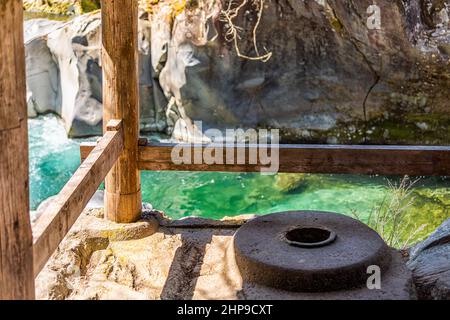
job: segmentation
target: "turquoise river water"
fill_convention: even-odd
[[[193,215],[214,218],[250,213],[263,214],[281,211],[307,209],[332,211],[348,214],[355,210],[364,218],[389,195],[388,183],[398,183],[400,177],[337,175],[285,175],[265,176],[258,174],[175,172],[142,172],[142,189],[143,201],[151,203],[153,207],[164,212],[173,219]],[[35,209],[45,199],[58,193],[80,164],[79,155],[79,144],[82,140],[72,140],[67,138],[62,122],[52,114],[29,120],[30,178],[31,208]],[[446,218],[450,216],[450,179],[442,177],[423,178],[415,185],[413,205],[407,209],[418,222],[427,224],[426,233],[430,232]]]

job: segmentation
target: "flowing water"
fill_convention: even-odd
[[[350,214],[355,210],[363,218],[368,216],[373,209],[380,205],[389,193],[388,183],[398,183],[400,177],[341,175],[304,175],[282,174],[271,176],[265,176],[255,173],[218,173],[176,172],[142,172],[142,191],[143,201],[151,203],[153,207],[164,212],[173,219],[192,215],[211,218],[219,218],[249,213],[264,214],[289,210],[323,210]],[[68,139],[62,122],[55,116],[49,115],[29,120],[30,169],[30,180],[31,206],[33,210],[45,199],[58,193],[79,165],[79,140]],[[423,234],[428,234],[444,220],[450,216],[450,179],[443,177],[422,178],[414,187],[414,200],[411,207],[407,209],[417,225],[427,224]]]

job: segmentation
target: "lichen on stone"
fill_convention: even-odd
[[[151,14],[152,14],[156,11],[156,7],[160,5],[162,6],[166,6],[170,8],[170,13],[171,19],[179,15],[187,8],[192,8],[190,3],[196,3],[196,0],[140,0],[139,5],[141,9]]]
[[[91,12],[96,10],[100,8],[100,0],[24,0],[23,6],[25,10],[30,11],[44,12],[49,14],[66,15],[75,15]]]

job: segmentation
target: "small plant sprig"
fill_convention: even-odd
[[[388,189],[389,191],[380,204],[372,209],[368,217],[364,220],[356,210],[352,210],[352,215],[359,220],[363,221],[370,227],[380,234],[389,246],[399,249],[405,249],[417,241],[416,236],[426,228],[426,224],[419,226],[415,225],[407,216],[408,210],[413,204],[415,199],[412,195],[414,186],[420,179],[411,181],[409,177],[405,176],[398,185],[394,184],[390,181],[388,183]]]

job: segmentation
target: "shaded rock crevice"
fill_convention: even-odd
[[[379,73],[376,69],[368,56],[360,48],[358,44],[359,43],[364,46],[366,44],[357,38],[351,35],[351,34],[346,28],[344,24],[338,16],[335,9],[331,6],[329,6],[332,17],[338,24],[340,28],[340,33],[347,37],[361,57],[373,75],[374,80],[372,84],[369,86],[362,102],[362,108],[364,124],[365,125],[364,132],[364,140],[367,140],[367,135],[366,137],[368,115],[367,114],[367,102],[371,93],[378,84],[381,79],[380,73],[382,73],[382,57],[380,57]],[[359,14],[353,2],[349,0],[349,6],[351,9],[360,20],[363,21],[363,17]]]

